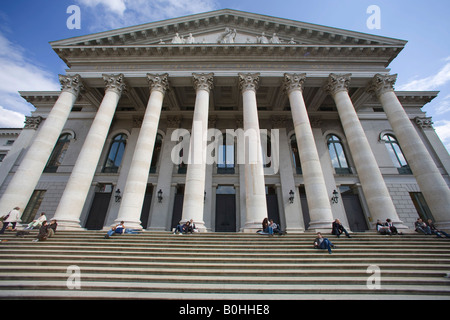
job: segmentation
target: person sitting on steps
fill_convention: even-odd
[[[347,231],[341,223],[339,219],[336,219],[332,224],[332,234],[335,235],[339,238],[342,233],[346,233],[345,234],[348,238],[352,238],[351,237]]]
[[[331,248],[336,248],[336,246],[329,241],[329,239],[323,237],[321,233],[319,232],[317,233],[317,237],[314,241],[314,248],[319,249],[327,249],[329,254],[332,254],[332,252]]]

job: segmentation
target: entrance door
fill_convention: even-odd
[[[149,184],[146,189],[143,205],[140,218],[141,224],[144,229],[146,229],[148,224],[150,207],[151,207],[151,203],[153,190],[153,186]]]
[[[235,191],[234,186],[218,186],[216,192],[216,206],[215,229],[216,232],[236,232],[236,202]]]
[[[304,223],[305,230],[307,230],[309,229],[310,221],[309,209],[307,201],[306,193],[304,187],[299,187],[299,193],[302,212]]]
[[[176,227],[179,223],[182,217],[182,213],[184,196],[184,186],[177,186],[177,191],[174,197],[174,204],[172,217],[171,230]]]
[[[268,220],[273,219],[273,220],[276,224],[280,224],[278,201],[277,195],[274,187],[267,186],[266,189],[266,200],[268,215]]]
[[[112,193],[96,192],[94,197],[90,211],[86,223],[85,228],[89,230],[100,230],[103,228],[105,219],[108,209]]]
[[[368,230],[367,224],[358,195],[353,193],[353,192],[349,187],[344,186],[340,188],[342,201],[345,209],[350,230],[357,232],[363,232]]]

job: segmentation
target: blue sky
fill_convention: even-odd
[[[436,130],[449,151],[450,148],[450,0],[431,0],[425,1],[407,0],[323,0],[319,1],[285,0],[274,1],[260,0],[226,0],[71,0],[18,0],[12,1],[2,0],[0,7],[0,127],[23,127],[24,115],[29,115],[33,108],[19,96],[18,91],[59,90],[58,74],[64,74],[67,67],[52,50],[48,42],[123,27],[224,8],[228,8],[367,33],[408,40],[406,47],[390,66],[392,73],[399,73],[396,90],[419,90],[440,91],[440,95],[423,109],[433,118]],[[66,23],[69,16],[66,9],[71,5],[78,5],[81,10],[81,29],[68,29]],[[367,8],[372,5],[380,7],[381,29],[369,29],[366,23],[371,14],[367,14]]]

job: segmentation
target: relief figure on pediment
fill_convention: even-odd
[[[195,39],[192,34],[193,33],[189,33],[189,35],[187,39],[186,38],[186,42],[187,44],[191,44],[195,43]]]
[[[172,44],[181,44],[183,43],[183,39],[179,36],[179,33],[175,33],[177,34],[173,37],[172,42]]]
[[[225,32],[219,35],[218,39],[217,40],[218,43],[235,43],[236,33],[236,29],[231,29],[227,27],[226,26]]]
[[[262,32],[262,35],[259,37],[257,37],[257,43],[266,44],[270,43],[269,42],[268,38],[265,36],[265,32]]]
[[[275,32],[274,34],[273,32],[273,35],[270,41],[270,43],[275,44],[280,44],[281,42],[281,41]]]

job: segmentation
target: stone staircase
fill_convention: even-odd
[[[337,247],[330,256],[326,250],[313,249],[312,245],[315,235],[311,233],[269,237],[255,234],[231,233],[207,233],[187,235],[174,235],[167,232],[144,232],[138,235],[115,235],[109,239],[104,239],[105,231],[58,231],[54,237],[44,242],[32,242],[37,231],[23,238],[17,238],[12,231],[0,236],[0,298],[5,299],[177,299],[230,300],[351,299],[450,299],[450,279],[445,277],[450,271],[450,240],[415,234],[399,236],[382,236],[371,232],[355,234],[351,238],[328,236]],[[368,268],[371,264],[380,267],[380,289],[370,289],[366,283],[373,274]],[[79,280],[80,288],[69,289],[67,279]],[[79,267],[79,278],[68,269],[69,265]]]

